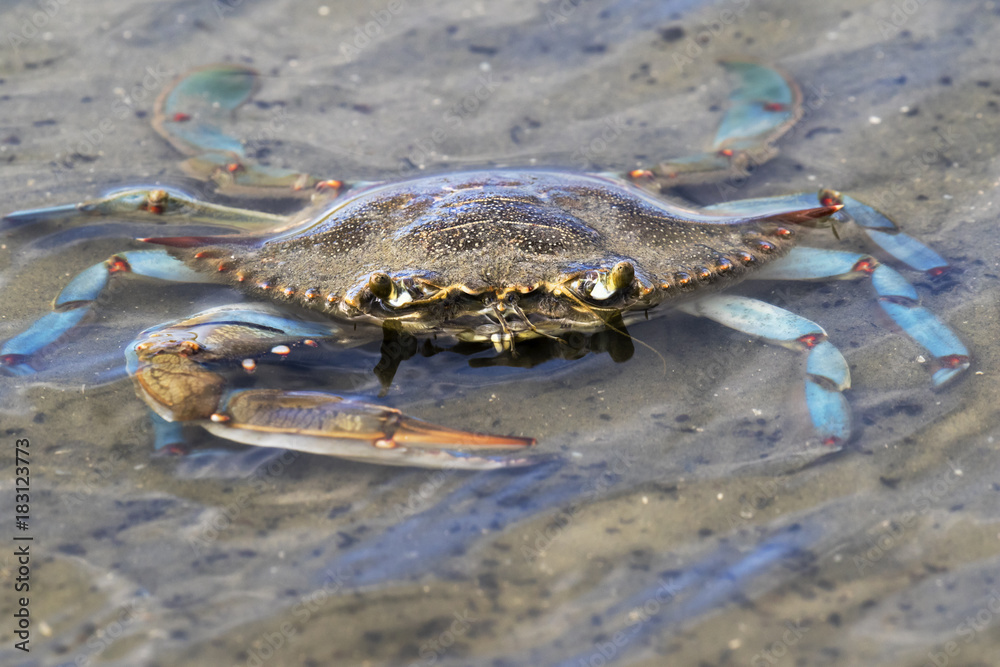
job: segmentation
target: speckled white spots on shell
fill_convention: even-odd
[[[793,243],[774,234],[778,223],[713,216],[660,201],[631,184],[608,178],[554,171],[491,171],[441,175],[368,188],[335,203],[315,220],[254,245],[220,242],[217,249],[233,256],[234,275],[256,276],[252,284],[233,283],[263,296],[291,298],[302,305],[331,315],[380,319],[398,316],[401,310],[422,309],[419,318],[407,318],[407,325],[430,330],[441,324],[473,316],[482,320],[483,302],[513,292],[521,294],[519,308],[535,322],[566,319],[595,321],[570,284],[590,269],[608,269],[624,259],[635,267],[634,284],[601,301],[600,306],[622,310],[644,310],[693,290],[715,289],[743,278],[747,271],[783,254]],[[384,304],[368,290],[369,276],[379,271],[397,280],[407,275],[405,291]]]

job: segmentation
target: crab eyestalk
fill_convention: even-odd
[[[635,271],[633,266],[630,262],[624,261],[619,261],[612,269],[608,275],[608,284],[616,291],[624,290],[632,285],[635,277]]]
[[[598,301],[605,301],[618,293],[622,293],[632,286],[635,279],[635,271],[633,265],[627,261],[620,261],[610,269],[602,269],[588,272],[579,283],[579,289],[585,296]]]
[[[399,307],[413,300],[412,296],[401,280],[395,280],[387,274],[383,272],[373,272],[369,278],[368,287],[373,296],[380,300],[383,303],[394,308]]]

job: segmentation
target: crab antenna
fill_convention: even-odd
[[[571,290],[564,289],[560,292],[567,296],[576,303],[584,310],[588,312],[603,323],[605,327],[623,336],[628,338],[651,351],[661,360],[663,368],[663,374],[666,375],[667,371],[667,363],[665,357],[656,349],[630,333],[626,330],[620,329],[611,324],[607,318],[601,316],[597,310],[577,297]],[[607,309],[611,312],[618,313],[620,319],[621,311],[613,309]]]
[[[527,315],[520,306],[513,302],[510,306],[518,317],[533,331],[540,336],[548,338],[557,341],[562,344],[569,344],[562,338],[542,331],[535,326],[530,320]]]

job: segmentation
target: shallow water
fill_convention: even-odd
[[[997,412],[998,250],[999,23],[993,3],[816,3],[502,2],[405,2],[376,36],[345,57],[341,50],[387,3],[187,0],[155,3],[66,2],[33,37],[20,28],[38,7],[25,1],[0,8],[0,24],[23,36],[0,49],[0,210],[79,201],[117,185],[157,181],[193,188],[176,166],[177,154],[147,126],[153,98],[170,74],[226,59],[252,63],[267,76],[257,99],[235,122],[244,137],[274,127],[269,160],[331,177],[380,179],[443,167],[538,165],[615,170],[700,150],[714,131],[728,87],[714,59],[736,53],[782,65],[801,83],[811,107],[803,123],[779,143],[783,153],[728,196],[756,196],[834,187],[876,203],[956,265],[956,281],[932,282],[911,274],[923,301],[959,332],[976,357],[967,379],[934,393],[917,346],[885,325],[863,284],[756,285],[745,290],[824,324],[851,364],[856,438],[837,455],[811,444],[800,393],[803,364],[794,354],[679,314],[631,328],[640,345],[626,364],[599,355],[527,369],[470,369],[464,358],[444,354],[405,363],[386,401],[415,415],[464,428],[529,434],[562,460],[532,469],[484,474],[395,469],[292,454],[257,469],[259,451],[226,460],[225,470],[153,455],[145,410],[120,372],[122,347],[144,326],[232,299],[233,294],[191,286],[111,291],[84,340],[71,341],[36,380],[0,378],[4,466],[2,508],[14,507],[12,443],[27,436],[32,441],[32,652],[15,652],[6,624],[0,662],[21,665],[905,665],[994,665],[1000,648],[1000,419]],[[74,273],[124,247],[121,228],[13,233],[0,240],[0,340],[24,329]],[[0,618],[12,618],[14,562],[8,554],[1,570]],[[708,204],[719,192],[708,186],[685,193]],[[368,346],[350,364],[363,369],[378,351]],[[818,231],[809,243],[833,246],[837,241]]]

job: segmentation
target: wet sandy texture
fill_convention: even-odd
[[[744,290],[823,323],[852,366],[856,440],[833,457],[810,441],[800,396],[803,362],[793,355],[682,315],[656,319],[631,331],[644,344],[622,365],[603,355],[534,368],[470,370],[464,358],[445,354],[404,365],[387,400],[416,415],[465,428],[531,434],[565,462],[514,473],[478,474],[391,469],[297,455],[254,472],[253,452],[226,461],[229,478],[190,462],[153,456],[144,410],[127,380],[100,385],[133,333],[158,321],[232,299],[234,295],[191,286],[112,290],[84,340],[71,341],[36,380],[0,378],[4,517],[13,505],[11,453],[16,436],[32,441],[32,653],[11,650],[12,558],[0,562],[1,663],[13,665],[843,665],[993,665],[1000,650],[1000,480],[997,375],[1000,137],[1000,23],[994,3],[796,3],[482,2],[377,3],[265,1],[64,2],[40,31],[20,30],[38,9],[34,2],[6,3],[0,11],[0,210],[79,201],[118,184],[161,182],[190,187],[176,167],[177,155],[147,126],[153,97],[171,73],[222,59],[252,63],[268,76],[257,99],[236,121],[244,137],[274,126],[265,159],[333,177],[377,179],[444,167],[538,165],[619,170],[701,149],[714,131],[728,87],[713,59],[739,53],[786,67],[816,103],[774,160],[729,194],[735,198],[835,187],[876,203],[955,263],[954,281],[911,277],[925,303],[953,326],[973,351],[976,365],[959,385],[934,393],[918,347],[886,326],[864,284],[760,285]],[[15,334],[40,315],[72,274],[126,246],[121,227],[44,229],[0,238],[0,339]],[[386,25],[347,59],[341,49],[374,17]],[[376,352],[367,347],[345,365],[363,369]],[[718,191],[708,186],[687,193],[708,203]],[[833,247],[837,241],[821,231],[810,242]],[[850,235],[839,247],[861,247]]]

